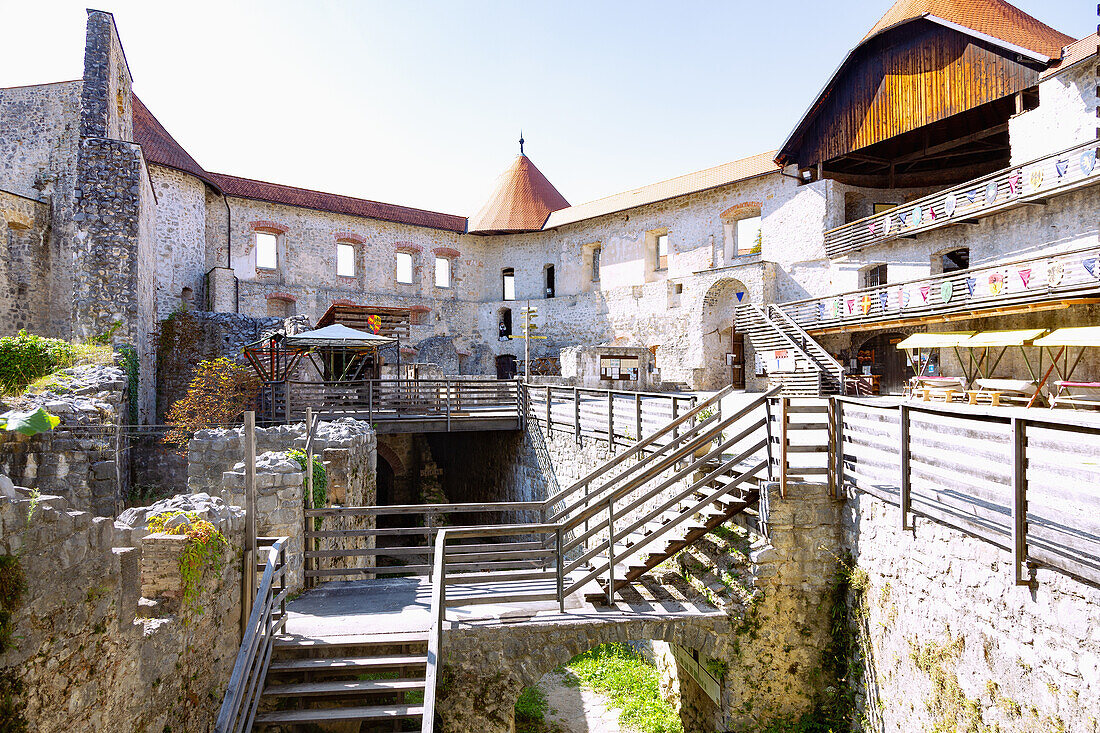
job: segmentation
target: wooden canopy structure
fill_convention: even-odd
[[[964,181],[1009,165],[1008,117],[1038,105],[1038,75],[1061,56],[1062,48],[1074,40],[1000,0],[973,0],[967,4],[941,0],[900,0],[846,57],[780,149],[775,162],[855,185],[886,187],[942,185]]]

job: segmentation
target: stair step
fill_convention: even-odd
[[[269,671],[280,672],[309,671],[331,671],[376,669],[381,669],[397,667],[420,667],[426,665],[427,659],[425,655],[394,655],[392,656],[366,657],[356,657],[287,659],[273,660],[269,666]]]
[[[274,648],[278,650],[302,650],[350,647],[391,646],[401,645],[426,644],[428,635],[426,631],[417,632],[362,634],[321,638],[299,637],[286,635],[278,637],[274,640]]]
[[[263,692],[263,696],[280,697],[315,696],[323,695],[383,693],[416,690],[423,690],[425,686],[425,679],[382,679],[378,680],[349,680],[267,685]]]
[[[313,723],[325,721],[359,721],[413,718],[423,716],[423,705],[384,705],[377,706],[343,707],[274,711],[258,714],[255,720],[256,724],[301,723]]]

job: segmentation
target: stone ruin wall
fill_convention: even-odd
[[[117,427],[121,414],[124,421],[128,407],[127,378],[121,369],[111,366],[79,366],[63,370],[54,380],[60,385],[39,394],[18,399],[18,409],[35,409],[39,405],[62,420],[57,428],[32,437],[13,432],[0,431],[0,471],[10,477],[17,485],[32,486],[45,493],[63,496],[75,510],[93,512],[100,516],[112,516],[121,510],[129,491],[130,460],[127,437],[118,435]]]
[[[914,516],[915,530],[901,531],[899,509],[867,494],[854,493],[843,510],[844,543],[868,578],[865,590],[851,602],[863,607],[861,677],[859,685],[860,716],[874,729],[888,732],[963,727],[968,730],[1100,732],[1100,589],[1053,570],[1038,569],[1036,590],[1015,586],[1010,553],[927,519]]]
[[[305,449],[305,427],[300,424],[256,429],[257,475],[257,532],[261,535],[290,537],[288,548],[288,575],[296,588],[303,579],[301,550],[304,545],[303,493],[307,478],[297,462],[286,458],[285,451],[292,449]],[[373,430],[365,422],[344,419],[329,423],[321,423],[315,436],[314,451],[324,464],[328,475],[328,503],[344,506],[374,506],[377,502],[376,474],[377,441]],[[220,496],[233,505],[243,506],[245,502],[243,428],[199,430],[188,444],[188,489],[192,494],[205,493]],[[374,517],[322,518],[321,530],[371,529],[376,526]],[[316,550],[328,550],[374,547],[374,538],[317,538]],[[373,556],[323,558],[317,568],[369,567],[374,564]]]
[[[239,647],[240,573],[237,551],[242,541],[243,515],[218,507],[220,519],[208,514],[234,547],[223,554],[221,572],[206,571],[197,603],[203,610],[185,623],[180,603],[179,538],[148,537],[145,530],[73,508],[63,497],[41,495],[34,503],[26,493],[15,499],[0,495],[0,554],[17,555],[27,586],[12,617],[14,646],[0,655],[0,681],[20,688],[13,701],[16,714],[30,723],[30,730],[52,733],[74,730],[187,731],[209,730],[213,724]]]

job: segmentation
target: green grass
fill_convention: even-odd
[[[537,687],[527,687],[521,693],[515,705],[515,725],[516,733],[542,733],[545,729],[544,719],[548,708],[547,698]]]
[[[605,694],[612,705],[622,710],[619,722],[643,733],[683,733],[682,723],[676,710],[661,696],[657,670],[626,644],[614,643],[599,646],[572,659],[567,666],[579,679],[582,685]]]

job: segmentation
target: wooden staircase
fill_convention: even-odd
[[[643,526],[640,531],[625,541],[616,554],[625,554],[638,542],[660,531],[673,522],[678,522],[677,527],[667,534],[667,539],[658,549],[640,554],[632,562],[617,565],[615,576],[615,591],[622,589],[682,550],[691,546],[733,517],[750,509],[758,502],[759,490],[755,486],[734,488],[730,493],[712,501],[703,509],[688,516],[680,509],[669,511]],[[711,489],[729,482],[733,474],[729,472],[713,479],[706,487],[692,493],[695,500],[705,499]],[[606,579],[601,582],[602,592],[586,594],[586,601],[597,602],[607,598],[608,583]]]
[[[761,355],[781,350],[788,353],[791,364],[791,371],[769,374],[769,384],[782,387],[782,396],[816,396],[841,393],[843,386],[843,368],[827,351],[778,308],[770,305],[763,309],[755,305],[747,304],[738,307],[736,313],[738,328],[747,333],[755,351]]]
[[[419,730],[424,710],[423,705],[428,632],[360,635],[327,639],[311,639],[289,636],[276,637],[253,730],[316,730],[315,726],[343,722],[353,725],[358,723],[360,732]]]
[[[613,593],[756,503],[759,496],[757,482],[770,476],[771,452],[767,402],[778,390],[751,399],[726,417],[721,414],[719,401],[730,392],[730,387],[600,467],[552,499],[565,498],[584,490],[583,498],[563,501],[549,521],[562,521],[562,530],[568,537],[562,544],[561,572],[570,577],[566,595],[595,580],[603,592],[587,592],[585,596],[590,602],[613,598]]]

